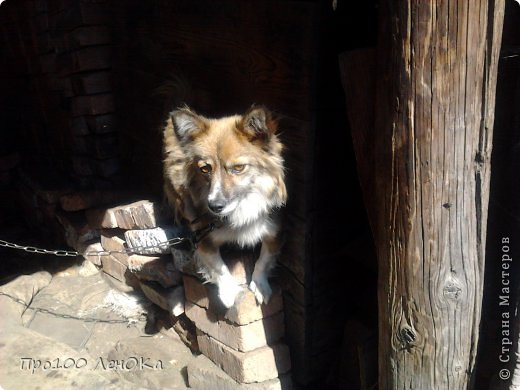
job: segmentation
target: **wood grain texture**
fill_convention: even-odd
[[[500,48],[504,1],[419,2],[409,0],[383,3],[378,54],[377,85],[374,128],[353,123],[356,149],[361,166],[360,173],[374,177],[363,179],[365,196],[371,199],[370,216],[378,253],[379,271],[379,389],[471,389],[477,349],[483,287],[484,254],[489,186],[491,142],[498,53]],[[375,135],[373,152],[366,154],[370,131]]]
[[[379,90],[376,125],[382,136],[376,141],[377,165],[388,164],[376,180],[384,208],[378,211],[379,227],[376,240],[379,252],[380,374],[380,388],[431,388],[464,389],[470,385],[477,349],[482,294],[490,157],[497,61],[503,14],[503,2],[485,1],[436,2],[400,1],[389,9],[390,37],[396,37],[390,45],[389,82],[383,80],[384,90]]]

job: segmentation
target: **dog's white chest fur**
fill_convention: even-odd
[[[278,229],[277,225],[267,216],[262,216],[251,222],[238,226],[231,226],[227,224],[216,230],[211,235],[213,240],[217,243],[222,244],[228,242],[233,242],[242,247],[254,246],[263,240],[264,237],[268,235],[272,236],[276,234]]]

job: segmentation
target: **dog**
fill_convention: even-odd
[[[240,288],[222,259],[219,248],[225,243],[232,243],[244,248],[261,244],[260,254],[256,262],[249,287],[259,304],[268,302],[272,293],[268,280],[269,272],[274,266],[281,247],[279,236],[281,228],[281,208],[286,204],[287,192],[285,183],[284,162],[282,155],[283,146],[278,136],[278,121],[265,106],[253,106],[243,114],[214,119],[201,116],[186,106],[170,113],[164,129],[164,191],[169,204],[174,210],[177,223],[189,224],[192,230],[202,229],[212,223],[217,227],[203,237],[198,243],[194,252],[194,257],[205,280],[217,286],[219,299],[226,308],[232,307]]]

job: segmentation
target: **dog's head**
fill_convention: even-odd
[[[209,119],[197,114],[188,108],[182,108],[171,113],[174,130],[188,162],[190,187],[197,189],[197,194],[193,194],[208,210],[219,218],[226,219],[233,225],[238,226],[253,222],[259,217],[284,204],[287,196],[284,178],[283,159],[281,155],[282,145],[277,136],[277,123],[270,111],[263,107],[254,106],[244,114],[217,119]]]

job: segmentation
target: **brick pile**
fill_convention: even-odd
[[[143,246],[139,239],[144,233],[162,229],[157,228],[161,208],[159,204],[146,200],[131,202],[124,202],[129,196],[125,191],[103,190],[79,191],[72,189],[64,178],[42,166],[20,169],[18,177],[18,202],[23,211],[25,219],[31,227],[38,229],[43,235],[61,249],[66,245],[83,254],[85,258],[101,268],[107,276],[141,291],[154,303],[176,316],[184,313],[184,296],[181,273],[175,269],[168,247],[142,254],[127,253],[128,246]],[[109,252],[113,253],[87,255],[88,252]],[[102,206],[108,204],[117,204],[112,207]],[[156,232],[155,237],[160,237]]]
[[[186,301],[185,306],[185,315],[194,322],[197,329],[197,341],[202,354],[188,366],[188,378],[190,386],[196,389],[263,389],[268,390],[291,388],[291,380],[288,373],[291,367],[289,350],[282,340],[284,336],[284,320],[281,290],[275,287],[273,296],[267,305],[257,305],[254,295],[247,287],[246,283],[250,277],[247,264],[249,259],[242,259],[234,262],[230,268],[233,276],[241,283],[243,288],[233,307],[223,313],[213,288],[200,282],[197,278],[189,275],[183,276]]]
[[[114,190],[74,191],[48,172],[44,175],[41,168],[29,174],[20,170],[19,188],[21,203],[25,204],[26,214],[40,229],[44,226],[54,231],[55,235],[101,269],[116,284],[142,291],[149,300],[170,314],[172,320],[181,322],[190,319],[195,326],[182,324],[178,332],[190,332],[185,337],[187,344],[203,353],[188,366],[188,378],[191,387],[197,389],[261,389],[270,390],[291,388],[289,348],[284,343],[285,332],[282,294],[280,288],[273,286],[273,295],[268,304],[257,305],[254,295],[247,287],[254,267],[254,254],[247,254],[227,249],[223,249],[223,256],[233,276],[243,287],[232,309],[224,310],[212,285],[204,284],[193,274],[182,273],[176,268],[169,247],[139,250],[139,254],[128,253],[127,249],[158,244],[173,236],[165,226],[160,204],[145,200],[125,202],[125,194]],[[105,252],[87,256],[86,252]],[[44,176],[48,178],[43,185],[40,179]]]
[[[191,387],[197,389],[287,389],[291,388],[289,348],[282,342],[285,330],[281,290],[276,288],[268,305],[257,305],[254,295],[247,287],[254,266],[252,257],[231,255],[225,257],[232,274],[243,287],[242,291],[234,306],[223,313],[213,289],[192,275],[181,274],[175,267],[170,254],[153,254],[154,250],[149,254],[132,255],[117,252],[100,258],[103,272],[126,284],[140,289],[152,302],[176,317],[184,313],[196,326],[198,348],[202,354],[188,368],[188,378]],[[119,251],[129,247],[148,245],[161,242],[158,225],[157,206],[148,201],[140,201],[115,207],[87,210],[86,215],[89,224],[100,231],[100,247],[106,251]]]
[[[149,253],[143,254],[134,254],[126,252],[128,248],[138,246],[147,246],[157,244],[166,240],[166,238],[152,242],[142,242],[142,238],[159,236],[150,232],[162,230],[158,226],[159,216],[157,211],[159,206],[145,199],[127,204],[106,208],[93,208],[86,211],[86,218],[89,225],[100,232],[99,242],[90,242],[82,249],[86,251],[98,249],[112,253],[100,256],[86,256],[89,260],[102,266],[103,271],[111,277],[130,286],[141,290],[150,301],[177,317],[184,312],[184,293],[181,274],[175,267],[168,248],[153,250]]]

